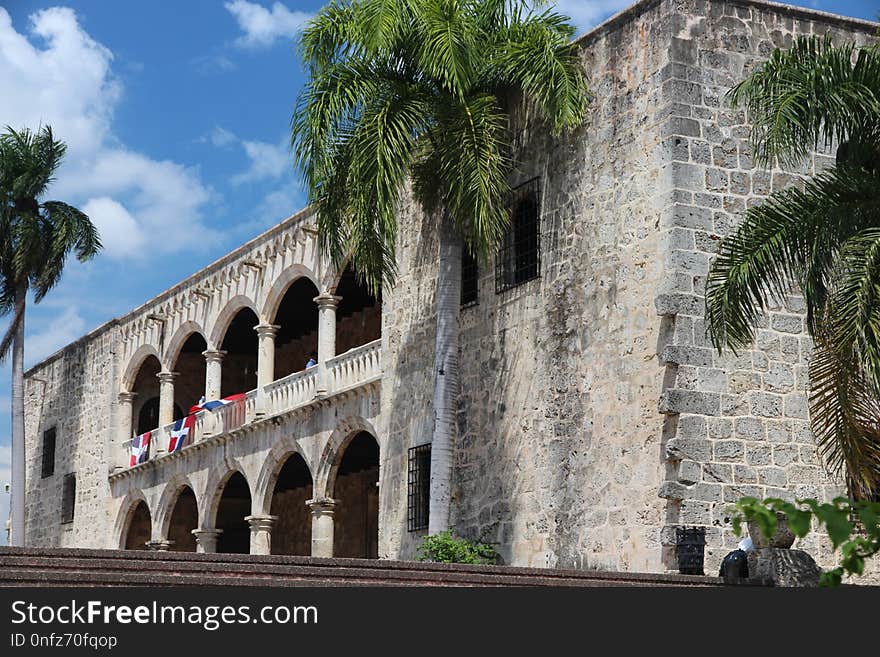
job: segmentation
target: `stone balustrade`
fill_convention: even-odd
[[[342,392],[346,392],[379,380],[382,375],[381,338],[329,359],[324,363],[324,367],[316,366],[286,376],[259,389],[248,392],[244,400],[224,406],[213,411],[201,411],[196,413],[194,426],[184,445],[184,449],[210,438],[235,431],[251,423],[307,406],[320,398],[326,398]],[[173,422],[153,430],[148,460],[167,456]],[[122,441],[117,470],[128,468],[132,440]],[[322,369],[327,385],[326,392],[318,387]]]

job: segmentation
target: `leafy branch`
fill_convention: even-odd
[[[773,537],[777,528],[777,514],[785,514],[792,533],[800,539],[808,534],[814,521],[819,528],[824,526],[835,550],[840,550],[840,564],[834,569],[823,571],[820,581],[821,586],[836,586],[840,584],[844,575],[861,575],[864,571],[865,560],[880,552],[880,503],[837,497],[829,503],[820,503],[814,499],[801,499],[791,502],[776,498],[767,498],[762,501],[752,497],[743,497],[730,509],[733,530],[737,537],[741,535],[743,522],[754,522],[766,538]],[[854,520],[861,526],[857,530]]]

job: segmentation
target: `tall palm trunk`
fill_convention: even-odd
[[[440,229],[439,273],[436,300],[437,309],[433,406],[435,419],[431,451],[431,466],[428,534],[435,534],[449,528],[451,491],[453,443],[457,434],[457,416],[460,385],[459,356],[459,331],[462,242],[448,213],[444,213]]]
[[[24,332],[25,326],[24,315],[27,289],[26,285],[18,284],[16,288],[16,305],[13,321],[17,321],[12,348],[12,453],[11,536],[10,545],[22,546],[25,544],[25,444],[24,419],[24,394],[23,373],[24,351]]]

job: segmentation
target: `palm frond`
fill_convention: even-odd
[[[858,48],[853,44],[834,45],[829,37],[798,37],[789,50],[775,50],[768,61],[732,89],[729,95],[733,106],[744,106],[753,125],[752,140],[756,161],[762,165],[770,164],[775,157],[788,165],[804,160],[812,150],[821,145],[826,147],[849,140],[876,144],[880,133],[880,51],[873,48]]]

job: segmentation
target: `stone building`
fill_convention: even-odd
[[[644,0],[579,38],[578,45],[595,97],[587,124],[559,140],[528,118],[517,132],[511,233],[491,262],[465,262],[461,324],[462,374],[459,437],[454,447],[452,522],[457,534],[493,543],[507,564],[663,572],[675,568],[675,528],[705,526],[709,574],[735,543],[724,509],[742,495],[831,496],[839,490],[824,472],[810,431],[805,395],[810,348],[797,295],[769,313],[752,350],[736,355],[714,353],[705,336],[702,290],[711,255],[746,207],[796,180],[797,172],[767,171],[753,167],[744,115],[730,110],[723,96],[747,71],[797,34],[826,34],[863,43],[877,33],[877,24],[756,0]],[[410,199],[401,207],[400,278],[377,299],[320,255],[309,210],[301,211],[128,314],[105,324],[27,372],[27,544],[34,545],[412,558],[425,530],[425,496],[430,435],[437,236]],[[246,392],[246,400],[200,414],[184,449],[168,454],[169,427],[203,396],[213,399]],[[149,461],[128,467],[130,437],[150,429],[153,439]],[[803,541],[805,548],[827,560],[820,536]],[[818,153],[801,172],[813,173],[831,160]],[[304,368],[312,353],[319,364]]]

